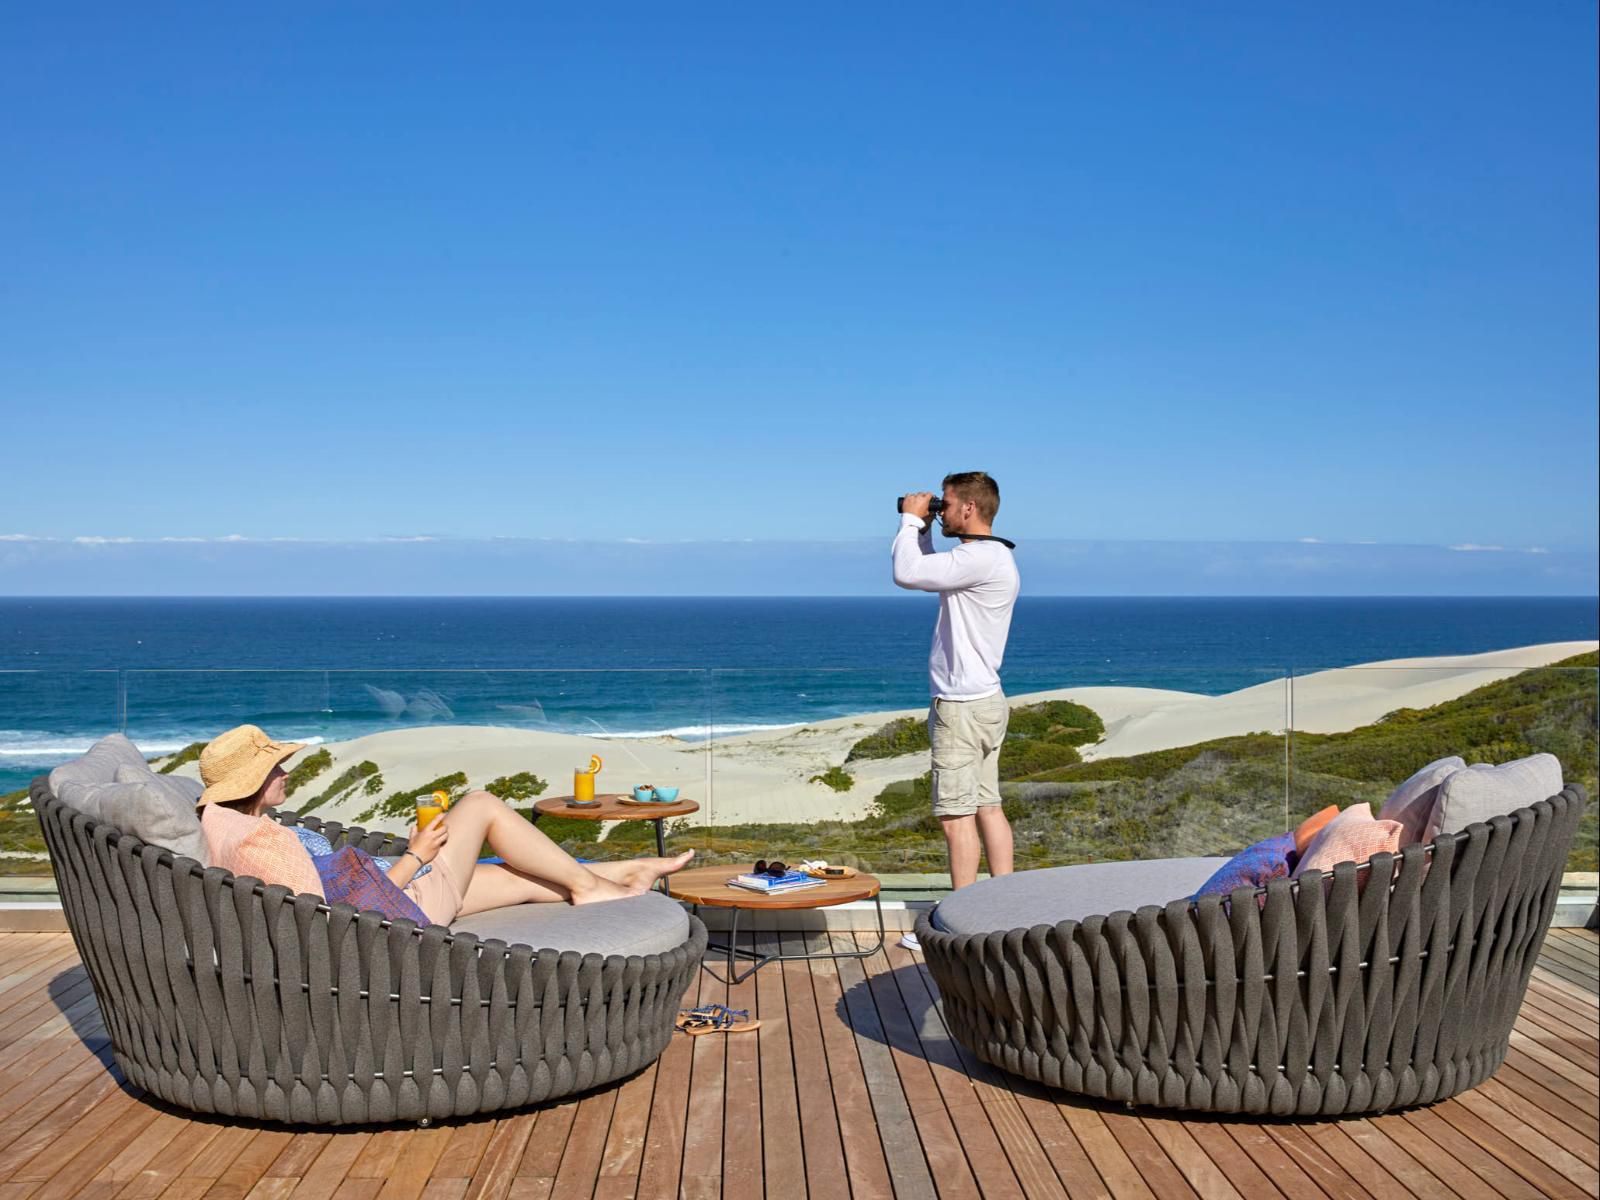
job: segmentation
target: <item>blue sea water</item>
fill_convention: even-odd
[[[631,737],[671,732],[686,739],[926,702],[925,659],[935,610],[930,596],[864,599],[728,598],[0,599],[0,791],[11,790],[111,730],[124,729],[148,752],[176,748],[242,721],[254,721],[282,738],[334,740],[401,725],[477,722]],[[1236,598],[1049,598],[1024,596],[1018,603],[1003,676],[1009,693],[1085,685],[1149,686],[1217,694],[1295,673],[1394,658],[1468,653],[1598,636],[1594,598]]]

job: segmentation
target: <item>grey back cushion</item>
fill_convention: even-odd
[[[1464,831],[1471,824],[1487,821],[1497,815],[1507,815],[1558,794],[1565,785],[1560,762],[1553,754],[1543,753],[1500,765],[1477,764],[1449,775],[1440,786],[1438,798],[1425,834],[1426,840],[1431,841],[1439,835]]]
[[[981,881],[953,892],[937,906],[932,919],[938,928],[960,934],[996,932],[1088,918],[1189,897],[1228,859],[1210,857],[1084,864],[1025,871]]]
[[[113,784],[118,766],[132,766],[148,770],[143,755],[125,735],[118,733],[100,739],[83,756],[55,768],[49,775],[50,790],[57,799],[71,806],[87,812],[84,802],[90,787]]]
[[[1402,825],[1401,846],[1423,840],[1436,805],[1441,785],[1449,776],[1467,766],[1460,756],[1450,756],[1428,764],[1409,777],[1392,792],[1378,813],[1378,820],[1395,820]]]
[[[625,899],[578,906],[561,903],[528,903],[493,909],[457,919],[451,925],[452,932],[470,932],[481,938],[498,938],[508,943],[524,944],[533,948],[627,956],[665,953],[683,944],[689,937],[689,919],[683,907],[660,892],[651,892]]]
[[[203,866],[210,866],[200,821],[195,807],[203,788],[200,781],[178,776],[154,774],[147,767],[123,765],[117,769],[114,782],[115,796],[103,796],[101,802],[102,815],[123,830],[150,844],[160,846],[197,861]]]

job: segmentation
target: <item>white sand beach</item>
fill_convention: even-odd
[[[703,806],[691,823],[801,822],[859,817],[886,783],[916,776],[927,769],[927,753],[849,764],[855,786],[842,794],[810,778],[843,762],[852,744],[897,717],[922,717],[925,709],[876,712],[696,743],[675,738],[615,739],[501,727],[435,726],[391,731],[327,746],[334,763],[295,798],[315,795],[349,767],[368,759],[381,768],[384,794],[415,788],[451,772],[464,771],[475,788],[502,776],[530,771],[549,782],[546,795],[569,792],[573,767],[600,753],[607,762],[598,783],[601,791],[623,791],[636,784],[673,785]],[[1013,706],[1060,698],[1085,704],[1099,713],[1108,731],[1100,743],[1083,748],[1085,758],[1126,756],[1253,732],[1339,732],[1371,723],[1398,709],[1438,704],[1515,673],[1597,649],[1596,641],[1546,644],[1468,656],[1386,661],[1294,678],[1272,682],[1219,696],[1129,687],[1084,687],[1010,696]],[[374,798],[358,795],[318,810],[326,818],[352,823]]]

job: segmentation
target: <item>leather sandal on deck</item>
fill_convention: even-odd
[[[716,1033],[741,1033],[754,1031],[760,1027],[760,1019],[750,1020],[748,1010],[731,1010],[720,1004],[708,1004],[697,1008],[681,1010],[674,1027],[692,1036]]]

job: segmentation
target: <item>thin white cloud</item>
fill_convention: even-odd
[[[91,535],[73,537],[73,542],[80,545],[113,545],[132,544],[137,540],[131,537],[114,537]]]
[[[1323,543],[1323,539],[1316,537],[1306,536],[1297,539],[1299,543],[1303,544],[1314,545]]]
[[[1551,553],[1547,548],[1539,546],[1534,546],[1526,549],[1524,553],[1535,555],[1547,555]]]
[[[1503,552],[1505,547],[1498,545],[1490,545],[1470,543],[1464,543],[1449,546],[1448,549],[1458,552]]]
[[[34,542],[46,540],[29,534],[0,534],[0,542]]]

